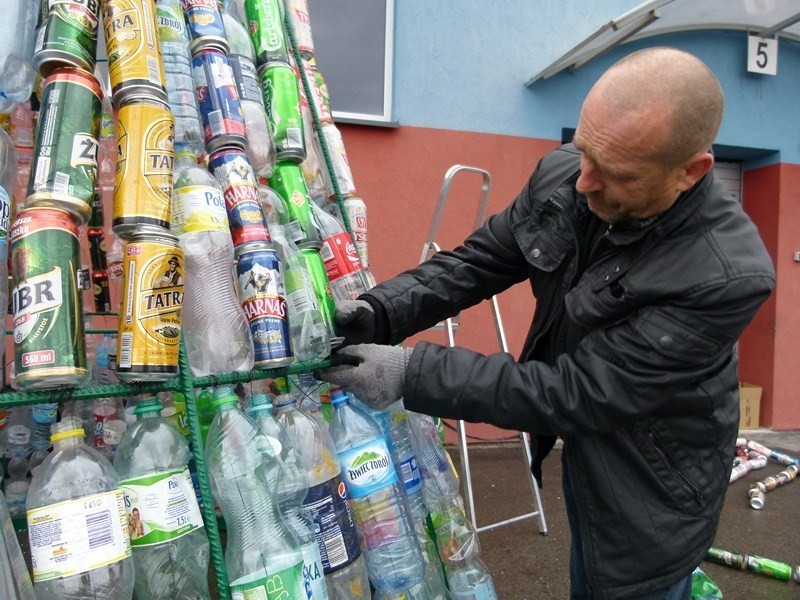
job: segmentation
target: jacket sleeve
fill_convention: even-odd
[[[404,403],[409,410],[442,417],[489,423],[503,428],[564,436],[606,433],[663,406],[679,392],[713,376],[734,361],[731,347],[771,291],[774,281],[768,274],[750,279],[746,286],[730,285],[704,291],[703,298],[690,298],[678,305],[661,305],[648,307],[617,325],[592,332],[583,339],[574,353],[562,355],[552,367],[537,361],[518,363],[509,354],[501,353],[486,356],[461,348],[447,348],[425,342],[418,343],[411,357],[404,385]],[[701,346],[691,323],[712,321],[719,326],[720,337]],[[675,328],[675,323],[684,323],[685,327]]]

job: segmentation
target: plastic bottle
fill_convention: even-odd
[[[303,503],[304,507],[310,512],[315,525],[315,534],[322,559],[329,598],[333,600],[369,600],[371,596],[365,561],[358,545],[355,526],[347,500],[347,493],[336,454],[336,448],[328,432],[320,428],[314,419],[298,408],[296,397],[290,394],[282,394],[273,401],[277,417],[291,439],[293,447],[299,450],[306,465],[309,482],[309,491]]]
[[[35,71],[32,62],[34,47],[36,22],[39,8],[39,2],[18,0],[13,2],[5,3],[3,18],[0,22],[0,113],[10,113],[15,105],[28,99],[32,90]]]
[[[99,57],[95,65],[94,75],[100,86],[103,94],[101,106],[101,119],[99,137],[97,184],[103,197],[110,199],[114,185],[116,167],[117,149],[115,134],[114,111],[111,99],[111,87],[107,60]]]
[[[102,336],[96,350],[96,359],[95,368],[93,371],[93,378],[98,385],[110,385],[119,383],[119,379],[114,371],[111,367],[111,354],[116,351],[117,342],[115,334],[104,333]]]
[[[37,470],[32,480],[27,503],[27,522],[33,565],[34,588],[39,600],[74,600],[88,598],[95,600],[123,600],[132,598],[134,580],[134,565],[131,557],[130,540],[125,514],[123,493],[119,486],[119,477],[109,462],[99,452],[83,444],[84,433],[78,420],[69,418],[53,425],[53,451]],[[63,547],[65,552],[54,558],[52,547]],[[58,577],[59,572],[75,573],[64,577]]]
[[[189,448],[184,436],[171,424],[161,416],[162,406],[155,397],[146,397],[137,401],[136,411],[137,421],[124,435],[114,459],[114,466],[119,474],[123,491],[131,536],[134,563],[136,568],[135,591],[138,600],[206,600],[210,597],[207,578],[210,549],[188,468]]]
[[[32,585],[23,554],[20,547],[3,494],[0,492],[0,597],[4,600],[36,600]]]
[[[399,480],[386,443],[378,426],[371,417],[349,403],[349,395],[341,389],[332,393],[333,414],[330,430],[342,468],[356,522],[361,534],[360,540],[367,564],[370,580],[379,592],[406,590],[424,579],[424,561],[411,522],[405,494]]]
[[[213,493],[225,519],[228,532],[225,560],[232,597],[277,597],[278,588],[287,599],[304,599],[303,559],[298,538],[281,517],[277,502],[277,483],[280,465],[268,440],[254,423],[238,409],[238,398],[231,387],[223,386],[215,390],[213,404],[216,413],[208,433],[206,455]]]
[[[303,568],[304,583],[309,600],[327,600],[328,596],[321,557],[314,533],[313,522],[303,508],[302,504],[307,494],[309,486],[305,464],[299,452],[294,449],[288,435],[272,414],[272,406],[269,396],[265,394],[258,394],[251,397],[249,413],[263,433],[269,439],[273,449],[281,463],[281,467],[277,490],[279,508],[286,522],[299,539],[304,563]]]
[[[7,453],[9,460],[7,466],[8,477],[4,482],[5,493],[8,509],[12,515],[24,515],[26,499],[29,492],[29,484],[27,480],[29,465],[28,455],[30,447],[31,428],[21,423],[14,423],[7,428]]]
[[[323,406],[320,393],[320,387],[322,383],[317,381],[311,373],[301,373],[297,375],[288,377],[288,382],[292,393],[296,395],[299,408],[314,419],[320,426],[323,430],[327,431],[330,417],[326,420],[322,412]]]
[[[0,307],[8,307],[8,265],[7,261],[8,253],[8,242],[9,222],[11,214],[11,206],[14,184],[16,178],[17,164],[16,150],[12,141],[4,129],[0,128],[0,283]],[[4,356],[5,344],[0,351],[0,357]]]
[[[267,178],[272,172],[275,162],[275,148],[271,136],[255,63],[255,54],[249,34],[243,25],[231,13],[223,12],[222,17],[229,46],[228,57],[238,91],[240,104],[244,118],[247,137],[247,145],[246,150],[256,175]]]
[[[158,0],[156,7],[159,39],[166,80],[166,88],[170,109],[175,119],[175,151],[188,150],[198,156],[204,152],[204,138],[192,75],[188,33],[180,0]]]
[[[185,282],[182,321],[187,353],[193,376],[198,377],[234,371],[249,371],[253,368],[254,352],[250,329],[234,289],[232,274],[234,252],[222,193],[214,177],[197,163],[197,157],[189,151],[181,151],[176,158],[173,179],[172,231],[178,237],[185,254]]]
[[[37,404],[32,406],[31,414],[33,422],[33,428],[31,434],[31,447],[33,451],[30,457],[28,469],[31,474],[44,460],[49,455],[51,446],[50,440],[52,424],[56,422],[58,403],[46,403],[44,404]]]
[[[439,437],[436,425],[431,417],[411,412],[408,416],[411,439],[418,462],[423,483],[423,497],[430,514],[436,537],[439,554],[445,567],[447,581],[451,591],[456,598],[470,600],[493,600],[497,598],[491,576],[481,560],[477,534],[465,516],[463,501],[459,493],[459,486],[452,465]]]

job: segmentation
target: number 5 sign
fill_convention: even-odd
[[[747,70],[750,72],[772,75],[776,75],[777,71],[778,47],[778,43],[777,38],[762,38],[751,34],[748,38],[748,51]]]

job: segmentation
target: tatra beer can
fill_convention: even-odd
[[[33,58],[33,63],[42,77],[47,77],[57,68],[69,65],[93,72],[95,63],[100,5],[100,0],[42,0],[42,19],[37,33]],[[15,2],[33,2],[33,0],[11,0]]]
[[[281,0],[245,0],[245,12],[249,27],[250,36],[255,50],[256,64],[260,66],[272,62],[289,63],[289,53],[284,33]]]
[[[209,169],[214,175],[222,189],[232,238],[235,246],[257,241],[268,242],[270,239],[253,169],[245,153],[237,148],[224,148],[211,154],[209,161]]]
[[[296,47],[302,56],[308,58],[313,56],[314,52],[314,47],[310,20],[308,11],[307,0],[287,0],[286,7],[290,22],[293,28]]]
[[[92,286],[95,305],[95,311],[99,313],[107,313],[111,312],[111,306],[109,280],[107,271],[96,271],[92,273]]]
[[[11,228],[12,302],[15,355],[15,375],[17,384],[21,389],[28,390],[81,385],[88,375],[86,363],[81,292],[78,286],[78,274],[80,268],[78,228],[69,213],[60,209],[42,208],[30,208],[22,211]]]
[[[273,368],[288,365],[293,361],[290,339],[285,288],[282,270],[277,254],[266,242],[253,242],[235,248],[237,286],[244,311],[249,324],[254,344],[255,354],[255,368]]]
[[[289,65],[281,63],[270,63],[261,68],[260,74],[265,107],[272,137],[276,147],[277,160],[291,160],[299,163],[306,159],[306,152],[302,116],[300,106],[300,95],[297,76],[294,70]]]
[[[181,5],[184,12],[190,39],[190,49],[193,54],[203,49],[215,48],[227,53],[229,47],[218,5],[218,0],[181,0]]]
[[[124,382],[141,380],[158,381],[173,378],[178,372],[178,363],[184,284],[183,277],[184,255],[178,243],[178,238],[160,227],[144,225],[137,228],[125,248],[123,288],[120,313],[117,355],[118,364],[117,373]]]
[[[302,249],[300,254],[310,278],[315,294],[318,306],[325,322],[332,335],[334,335],[334,324],[335,304],[323,259],[318,251],[313,249]]]
[[[104,0],[103,7],[104,26],[107,49],[109,75],[112,88],[112,99],[116,107],[121,107],[128,101],[134,98],[154,98],[162,102],[167,103],[167,96],[165,87],[166,79],[161,55],[155,7],[153,0]]]
[[[46,79],[41,102],[40,115],[27,192],[26,207],[40,206],[61,208],[71,213],[79,224],[86,224],[90,219],[97,175],[101,102],[101,87],[91,74],[74,68],[65,68],[57,71]]]
[[[222,147],[232,145],[244,148],[247,141],[245,124],[233,72],[224,53],[216,49],[207,49],[197,52],[192,59],[192,72],[204,130],[204,140],[209,153]]]
[[[129,239],[136,227],[142,224],[154,225],[169,229],[171,221],[172,174],[174,162],[174,119],[167,107],[159,102],[128,104],[119,109],[116,133],[118,150],[115,179],[112,228],[114,232],[123,239]]]
[[[322,247],[319,224],[312,210],[310,197],[307,188],[301,169],[296,163],[283,161],[277,163],[272,174],[268,179],[269,185],[286,203],[289,214],[288,232],[291,239],[301,248],[313,248],[318,249]]]

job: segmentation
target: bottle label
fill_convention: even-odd
[[[173,192],[172,211],[172,233],[179,236],[185,233],[203,231],[216,231],[229,232],[228,221],[224,199],[221,190],[208,186],[196,185],[198,186],[185,186]]]
[[[113,491],[90,495],[80,499],[59,503],[27,511],[27,517],[34,582],[38,582],[67,577],[99,568],[124,559],[132,554],[122,490],[118,489]]]
[[[349,233],[343,232],[324,239],[322,248],[320,254],[324,261],[326,272],[330,282],[349,274],[359,271],[361,268],[361,263]]]
[[[324,578],[324,570],[321,559],[319,548],[316,542],[312,542],[301,547],[301,553],[303,557],[303,577],[306,595],[308,600],[327,600],[328,596]]]
[[[412,456],[406,460],[401,462],[400,467],[400,475],[403,481],[405,489],[407,495],[410,496],[420,492],[422,488],[420,474],[417,461],[415,456]]]
[[[319,550],[325,574],[341,569],[356,560],[361,553],[356,534],[355,526],[347,500],[347,490],[340,474],[329,480],[311,487],[303,503],[304,508],[310,513],[314,523],[315,536]]]
[[[258,80],[256,67],[254,62],[246,56],[238,54],[228,54],[228,60],[232,70],[239,94],[240,101],[253,101],[257,102],[263,106],[263,97]]]
[[[299,599],[304,596],[303,569],[303,562],[301,561],[290,567],[264,577],[258,577],[249,581],[247,576],[230,583],[231,600],[278,600]]]
[[[125,507],[127,515],[127,523],[132,547],[158,545],[178,538],[202,527],[203,523],[188,467],[154,475],[122,481],[120,485],[124,493]]]
[[[19,544],[16,540],[16,533],[10,516],[2,523],[2,532],[7,542],[5,547],[8,553],[8,559],[10,562],[10,569],[20,593],[20,598],[35,598],[32,584],[21,548]]]
[[[463,591],[451,591],[455,600],[463,599],[466,600],[497,600],[497,596],[491,579],[488,579],[482,582],[478,582],[472,585],[469,590]]]
[[[385,440],[381,437],[354,448],[338,453],[349,495],[353,499],[360,499],[398,482],[398,478],[388,449]]]

